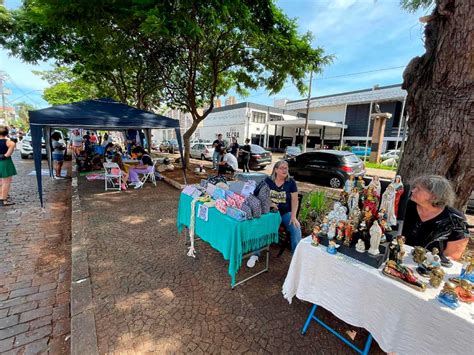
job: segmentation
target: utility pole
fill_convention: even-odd
[[[5,96],[4,87],[3,83],[6,77],[5,76],[3,72],[0,72],[0,90],[2,97],[2,115],[5,121],[5,124],[7,124],[6,103]]]
[[[309,112],[311,95],[312,83],[312,78],[314,67],[313,65],[310,74],[309,90],[308,94],[306,111],[305,124],[303,142],[303,152],[306,152],[307,148],[307,142],[309,134]]]

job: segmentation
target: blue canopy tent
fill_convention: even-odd
[[[180,132],[179,121],[174,119],[138,109],[111,99],[98,99],[96,100],[87,100],[69,104],[53,106],[48,108],[33,111],[29,111],[29,115],[34,159],[39,196],[42,208],[43,206],[43,198],[41,168],[41,155],[42,136],[45,140],[50,172],[50,176],[52,176],[51,150],[50,137],[52,128],[81,128],[95,130],[101,129],[110,130],[144,129],[149,143],[151,137],[150,130],[164,128],[164,129],[175,128],[183,169],[184,178],[186,184],[186,177],[181,135]]]

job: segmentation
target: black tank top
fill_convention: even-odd
[[[7,139],[0,139],[0,154],[4,154],[3,155],[7,153],[8,149],[8,147],[6,143],[7,143]]]

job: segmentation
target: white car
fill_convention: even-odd
[[[23,138],[21,142],[20,152],[22,160],[23,159],[27,159],[31,156],[32,158],[33,154],[32,140],[30,131],[28,131]],[[41,149],[42,156],[46,156],[46,145],[44,140],[42,137],[42,151]],[[61,135],[61,140],[60,138],[59,142],[65,145],[65,143],[63,135],[61,131],[54,131],[57,132]]]
[[[193,158],[204,160],[212,160],[212,157],[214,152],[214,148],[211,143],[195,143],[197,144],[192,144],[190,148],[190,156]]]
[[[393,158],[397,160],[398,160],[400,154],[400,150],[389,150],[382,154],[381,155],[381,159],[382,161]]]

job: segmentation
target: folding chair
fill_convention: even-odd
[[[140,181],[142,187],[144,184],[148,179],[156,186],[156,182],[155,173],[156,169],[157,159],[153,159],[153,165],[151,170],[150,168],[150,172],[146,173],[144,173],[142,178]]]
[[[119,167],[117,163],[104,163],[103,165],[105,170],[104,175],[105,173],[105,191],[112,190],[116,190],[121,191],[122,181],[122,172]],[[118,173],[112,173],[113,169],[118,169]],[[108,186],[110,185],[111,187]]]

